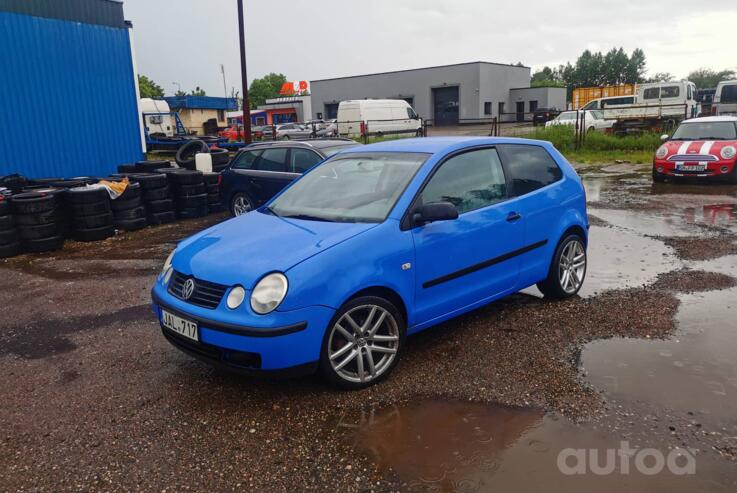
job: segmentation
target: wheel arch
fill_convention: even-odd
[[[398,292],[391,288],[386,286],[375,285],[365,288],[359,290],[350,295],[342,302],[340,306],[354,299],[365,296],[374,296],[386,299],[396,306],[403,318],[406,325],[408,322],[408,315],[406,303]]]

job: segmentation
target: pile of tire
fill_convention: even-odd
[[[67,191],[49,188],[36,191],[25,192],[13,195],[10,199],[11,211],[16,228],[21,252],[38,253],[58,250],[63,247],[68,226],[68,219],[65,214],[63,204],[63,197]]]
[[[176,220],[176,214],[167,175],[163,173],[152,173],[148,174],[135,174],[129,175],[129,179],[139,184],[142,190],[142,200],[146,213],[146,217],[148,225],[157,225],[169,223]]]
[[[209,212],[208,205],[208,197],[205,186],[203,173],[198,171],[190,170],[176,170],[178,171],[166,173],[172,191],[177,217],[184,219],[198,218],[206,216]]]
[[[110,197],[106,188],[95,188],[80,187],[67,190],[66,199],[71,216],[71,222],[72,228],[71,235],[75,240],[86,242],[103,240],[115,234],[114,216],[111,207]]]
[[[207,196],[207,204],[209,213],[215,213],[224,211],[225,209],[222,202],[220,191],[220,173],[204,173],[203,178],[205,185]]]
[[[164,160],[150,160],[146,161],[140,161],[133,164],[118,165],[118,173],[127,174],[150,173],[156,172],[157,169],[172,167],[170,161]]]
[[[146,213],[142,197],[142,188],[139,182],[130,181],[122,194],[111,201],[111,207],[114,217],[114,225],[116,229],[124,231],[134,231],[142,229],[147,226]]]
[[[18,233],[15,224],[14,218],[11,212],[10,204],[5,195],[0,195],[0,258],[5,258],[14,256],[20,253],[20,245]]]
[[[196,154],[201,153],[210,153],[212,160],[212,172],[219,172],[226,168],[229,162],[229,155],[228,150],[216,147],[210,148],[207,143],[201,140],[193,140],[188,142],[179,148],[176,154],[176,162],[182,168],[192,170],[196,170]]]

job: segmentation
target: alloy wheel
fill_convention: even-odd
[[[360,305],[346,312],[332,327],[327,346],[330,364],[335,374],[345,381],[355,383],[366,383],[378,378],[390,368],[398,352],[400,341],[400,334],[397,322],[390,312],[378,305]]]
[[[238,195],[233,202],[233,211],[235,216],[239,216],[247,213],[251,211],[252,207],[250,203],[246,197],[242,195]]]
[[[582,244],[579,240],[572,240],[566,244],[561,254],[559,264],[558,275],[561,288],[567,293],[570,294],[577,292],[583,283],[586,270],[586,257],[585,250]]]

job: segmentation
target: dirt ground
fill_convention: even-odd
[[[548,491],[737,491],[737,197],[736,187],[651,183],[646,165],[599,165],[578,169],[586,184],[592,222],[587,280],[580,297],[562,302],[547,301],[533,288],[410,338],[398,367],[388,380],[363,392],[339,392],[314,377],[286,380],[236,376],[212,369],[169,346],[150,308],[149,290],[166,256],[180,239],[226,218],[219,216],[152,228],[92,244],[68,243],[62,252],[0,260],[0,438],[0,489],[7,491],[333,491],[526,491],[543,487]],[[697,463],[694,475],[626,473],[565,475],[556,462],[562,449],[615,450],[624,440],[632,447],[690,451]]]

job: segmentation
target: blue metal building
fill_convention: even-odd
[[[0,104],[0,175],[18,172],[32,178],[44,177],[105,176],[115,171],[118,165],[143,159],[145,148],[141,125],[137,80],[130,24],[124,20],[122,2],[110,0],[0,0],[0,94],[3,100]]]

